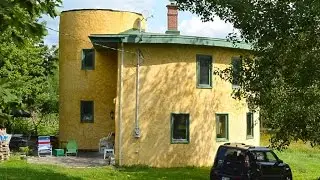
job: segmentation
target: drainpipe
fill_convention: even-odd
[[[123,89],[123,73],[124,55],[124,44],[122,41],[121,46],[121,55],[120,70],[119,79],[120,83],[119,92],[120,90],[119,99],[119,137],[119,166],[123,165],[122,164],[122,113]]]
[[[139,72],[140,68],[140,64],[141,52],[139,48],[137,51],[137,58],[136,75],[136,100],[135,117],[135,122],[134,137],[136,138],[140,138],[141,135],[139,125],[139,97],[140,81],[140,74]]]

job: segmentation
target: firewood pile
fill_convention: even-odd
[[[8,142],[0,142],[0,161],[8,160],[10,155],[10,151]]]
[[[9,143],[10,141],[8,134],[6,133],[6,129],[4,128],[0,128],[0,161],[8,160],[10,155]]]

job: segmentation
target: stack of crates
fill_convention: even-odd
[[[7,142],[3,141],[5,142],[0,142],[0,161],[8,160],[10,155],[10,151],[8,142]]]

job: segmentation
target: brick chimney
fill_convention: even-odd
[[[175,0],[170,0],[170,4],[166,6],[168,10],[167,16],[168,30],[167,29],[166,34],[172,34],[179,35],[180,33],[180,31],[178,31],[178,6],[176,4]]]

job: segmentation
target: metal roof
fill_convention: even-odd
[[[188,36],[173,34],[163,34],[157,33],[141,32],[137,30],[132,29],[118,34],[93,34],[89,36],[90,40],[95,44],[114,43],[119,43],[121,42],[126,43],[149,44],[176,44],[197,45],[208,46],[221,47],[239,49],[251,50],[251,45],[247,43],[243,42],[234,43],[229,41],[225,39],[214,38],[204,37],[192,36]]]

